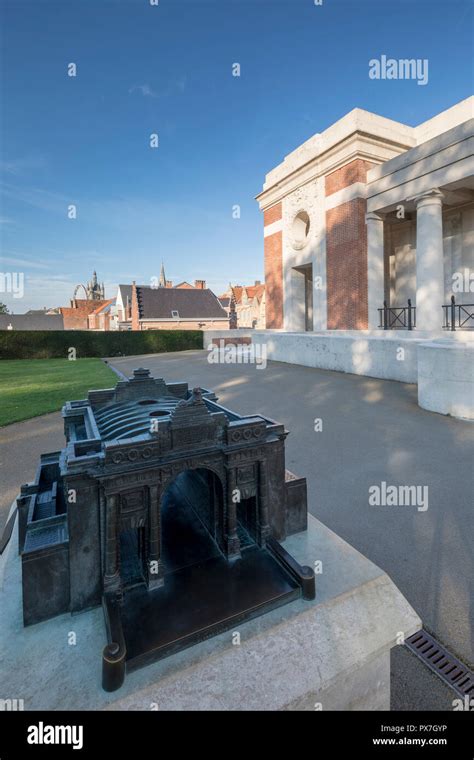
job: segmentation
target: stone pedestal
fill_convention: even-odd
[[[90,709],[187,710],[326,710],[389,709],[389,651],[402,633],[406,638],[422,626],[419,618],[386,574],[310,515],[308,531],[288,538],[284,546],[300,562],[323,570],[316,577],[316,597],[314,601],[297,600],[161,661],[127,675],[124,685],[118,692],[106,693],[101,689],[101,653],[106,639],[101,608],[73,616],[67,614],[28,628],[23,628],[21,608],[21,565],[17,552],[16,529],[8,548],[0,558],[0,661],[2,665],[2,697],[24,697],[26,710]]]

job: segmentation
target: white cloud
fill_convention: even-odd
[[[0,265],[4,266],[6,264],[11,266],[16,272],[19,268],[28,269],[50,269],[53,264],[51,261],[38,259],[34,260],[15,255],[15,252],[9,252],[13,255],[5,255],[0,256]]]
[[[0,293],[0,301],[6,304],[10,311],[17,314],[24,313],[30,309],[39,309],[45,307],[68,306],[74,289],[74,283],[62,275],[51,275],[47,276],[25,276],[24,291],[23,299],[14,298],[12,294],[8,293]]]
[[[4,196],[22,203],[25,203],[34,207],[47,211],[51,211],[66,214],[67,204],[75,201],[58,194],[47,191],[41,188],[29,187],[31,188],[21,188],[5,182],[0,184],[0,191]]]
[[[150,85],[146,84],[141,84],[139,85],[135,85],[128,90],[129,94],[139,90],[144,97],[148,97],[155,98],[159,97],[157,93],[152,89]]]
[[[144,97],[159,98],[163,98],[168,97],[177,91],[184,92],[187,83],[187,79],[186,75],[182,75],[172,81],[160,92],[155,91],[148,83],[135,85],[129,88],[128,93],[131,94],[139,90]]]
[[[14,176],[20,176],[33,170],[46,168],[47,162],[44,156],[38,155],[36,156],[26,156],[22,158],[0,161],[0,171],[1,171]]]

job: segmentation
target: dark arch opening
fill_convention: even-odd
[[[177,476],[167,488],[162,498],[161,507],[161,556],[166,574],[220,555],[224,552],[223,491],[220,479],[214,472],[206,468],[198,468],[184,471]]]

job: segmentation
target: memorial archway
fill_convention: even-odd
[[[164,575],[179,570],[223,553],[225,549],[224,491],[220,478],[213,470],[203,467],[183,470],[168,484],[161,497],[160,511],[161,559]]]

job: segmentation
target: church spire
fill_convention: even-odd
[[[160,274],[158,287],[166,287],[166,279],[165,274],[164,265],[163,261],[162,261]]]

